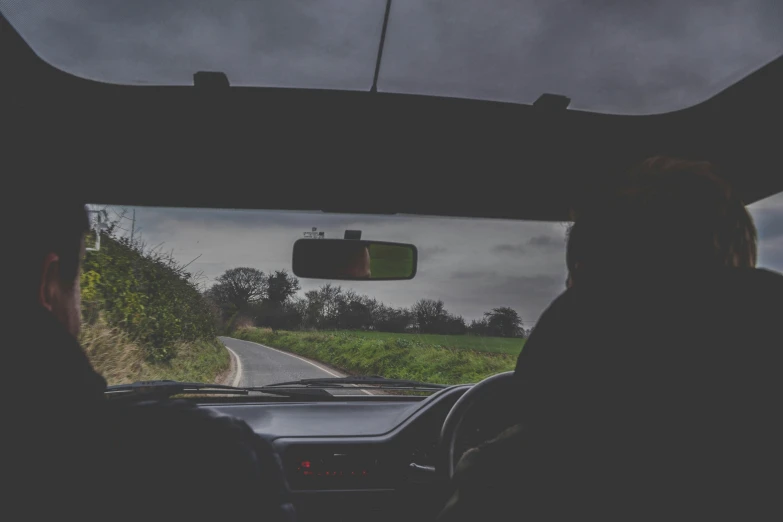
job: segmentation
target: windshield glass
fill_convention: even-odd
[[[475,0],[391,0],[377,83],[378,91],[530,103],[546,92],[571,97],[571,108],[602,112],[644,114],[677,110],[702,102],[783,53],[783,4],[777,0],[683,2],[676,0],[606,2]],[[78,76],[114,83],[158,85],[191,85],[197,71],[220,71],[226,73],[232,85],[247,86],[370,90],[375,76],[388,0],[251,1],[239,0],[49,0],[28,1],[0,0],[0,10],[38,55],[55,66]]]
[[[571,97],[571,108],[607,113],[648,114],[677,110],[700,103],[783,53],[783,3],[776,0],[689,2],[674,0],[595,2],[579,2],[559,0],[533,0],[514,2],[503,0],[429,2],[417,0],[394,0],[379,84],[381,90],[531,103],[545,92]]]
[[[294,212],[156,208],[123,208],[91,205],[94,220],[103,222],[99,250],[93,237],[89,243],[81,282],[83,313],[82,342],[95,368],[113,384],[155,379],[169,379],[251,386],[262,386],[291,380],[366,375],[444,384],[476,382],[498,372],[512,370],[529,332],[550,302],[566,288],[565,244],[567,224],[560,223],[397,216],[350,215]],[[361,231],[363,239],[412,243],[418,247],[418,271],[414,279],[405,281],[333,281],[296,278],[290,271],[293,242],[308,235],[342,239],[346,230]],[[760,266],[783,271],[783,193],[749,207],[759,228]]]

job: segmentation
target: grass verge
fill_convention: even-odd
[[[395,334],[377,335],[365,335],[366,332],[303,332],[280,331],[274,334],[270,329],[246,328],[235,331],[233,337],[256,342],[304,356],[335,367],[350,374],[378,375],[390,378],[399,378],[446,384],[453,384],[477,382],[491,375],[514,369],[517,355],[503,353],[483,352],[426,343],[417,336]],[[458,337],[454,336],[433,336],[438,337]]]
[[[127,383],[143,380],[169,379],[182,381],[215,382],[219,376],[229,368],[231,358],[224,346],[216,339],[212,342],[208,340],[174,343],[175,356],[168,362],[151,362],[146,359],[143,347],[132,341],[126,333],[121,330],[99,323],[94,325],[83,325],[80,341],[94,369],[106,379],[109,385]]]
[[[518,356],[525,343],[525,339],[519,338],[486,337],[469,335],[449,335],[406,333],[397,333],[362,331],[337,331],[330,333],[342,334],[370,339],[392,340],[403,339],[423,345],[428,345],[434,347],[506,354]]]

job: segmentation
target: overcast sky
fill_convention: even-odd
[[[510,306],[519,312],[526,326],[532,326],[545,308],[565,287],[565,225],[558,223],[419,217],[361,216],[295,212],[136,208],[136,231],[150,247],[163,243],[161,249],[172,252],[180,262],[187,263],[198,257],[188,268],[203,273],[203,282],[207,285],[228,268],[243,266],[254,267],[266,272],[279,269],[290,269],[293,243],[314,226],[325,232],[327,237],[340,238],[346,229],[362,230],[364,239],[412,242],[420,249],[419,273],[412,281],[336,283],[395,306],[409,306],[420,297],[442,299],[450,311],[472,320],[493,307]],[[750,206],[760,234],[760,265],[783,272],[783,193]],[[323,284],[321,280],[302,280],[303,292]],[[130,221],[126,219],[122,226],[130,230]]]
[[[572,107],[617,113],[647,113],[669,111],[698,103],[783,53],[783,1],[774,0],[393,0],[379,80],[379,90],[513,101],[530,103],[545,92],[571,96]],[[195,71],[225,71],[233,85],[308,87],[368,90],[372,83],[386,0],[0,0],[0,9],[44,60],[75,74],[108,82],[151,84],[190,84]]]
[[[783,0],[696,1],[674,0],[574,1],[536,0],[393,0],[378,90],[512,101],[530,103],[545,91],[572,97],[572,107],[614,113],[653,113],[679,109],[704,100],[783,53]],[[72,73],[101,81],[143,84],[190,84],[195,71],[225,71],[233,85],[299,87],[368,90],[372,83],[386,0],[0,0],[0,9],[39,55],[54,65]],[[150,246],[162,243],[183,263],[200,256],[190,267],[203,273],[207,283],[229,267],[252,266],[266,271],[290,267],[291,244],[314,225],[338,238],[346,228],[363,230],[365,238],[414,242],[420,249],[420,274],[411,282],[355,284],[355,289],[397,306],[407,306],[420,297],[444,299],[449,310],[471,319],[496,306],[516,307],[529,327],[565,284],[563,224],[400,217],[366,217],[270,212],[211,211],[138,208],[136,227]],[[753,206],[761,237],[761,265],[783,270],[783,195]],[[319,283],[305,281],[305,291]]]

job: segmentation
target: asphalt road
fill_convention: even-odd
[[[340,373],[304,359],[257,343],[226,337],[219,337],[225,346],[239,359],[239,382],[235,380],[232,384],[240,386],[262,386],[281,382],[312,378],[343,377]],[[350,395],[365,394],[364,390],[354,389],[328,391],[334,395]]]

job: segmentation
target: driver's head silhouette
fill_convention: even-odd
[[[755,267],[757,258],[757,233],[751,217],[740,198],[725,181],[719,177],[711,164],[664,157],[654,157],[643,162],[619,183],[609,194],[591,198],[587,204],[576,209],[567,244],[568,287],[582,279],[602,275],[650,275],[683,268],[736,267]]]
[[[42,308],[50,312],[65,328],[74,337],[78,335],[80,327],[80,268],[84,253],[84,236],[90,227],[84,204],[57,200],[46,201],[44,197],[33,208],[30,219],[24,224],[24,236],[21,240],[21,247],[14,254],[13,264],[18,265],[14,272],[16,276],[10,284],[17,303],[21,303],[24,311],[34,308]]]

